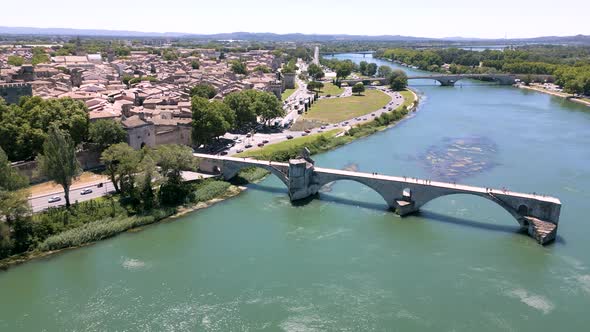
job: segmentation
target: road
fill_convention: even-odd
[[[110,181],[103,184],[102,188],[99,188],[96,183],[75,188],[70,191],[70,202],[72,203],[85,201],[103,196],[107,194],[115,191],[113,185]],[[35,212],[39,212],[51,207],[56,207],[65,205],[64,193],[61,191],[58,193],[53,193],[36,196],[29,199],[29,203],[34,213]],[[62,200],[49,204],[48,199],[54,196],[58,196]],[[81,192],[84,189],[91,189],[93,192],[82,196]]]

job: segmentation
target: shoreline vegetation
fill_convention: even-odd
[[[541,87],[529,85],[530,86],[522,85],[518,85],[518,88],[530,90],[539,92],[566,99],[566,100],[580,104],[590,107],[590,100],[584,100],[584,98],[578,98],[566,93],[556,91],[552,91],[545,89]]]
[[[134,232],[141,231],[145,226],[164,221],[171,221],[188,213],[209,207],[215,204],[236,196],[246,189],[244,185],[262,180],[269,174],[266,170],[258,168],[244,169],[230,182],[213,179],[204,180],[195,185],[189,201],[174,207],[163,207],[143,213],[132,214],[120,212],[123,208],[115,195],[84,202],[77,204],[82,209],[93,209],[98,210],[95,215],[101,215],[97,219],[85,223],[81,223],[77,226],[49,236],[39,243],[36,248],[23,253],[7,257],[0,261],[0,270],[6,270],[14,266],[36,259],[49,257],[67,250],[86,246],[125,232]],[[417,109],[419,100],[417,94],[411,90],[407,89],[401,92],[404,97],[404,103],[394,110],[383,114],[372,121],[351,128],[347,131],[336,129],[318,135],[314,135],[270,145],[262,149],[252,151],[241,156],[259,159],[267,159],[279,161],[285,161],[298,155],[303,147],[308,147],[312,154],[322,153],[350,143],[356,140],[384,130],[394,126]],[[61,209],[55,212],[60,213]]]

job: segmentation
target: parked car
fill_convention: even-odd
[[[61,197],[57,196],[53,196],[48,199],[48,203],[52,203],[56,202],[61,201]]]
[[[238,153],[240,153],[244,151],[243,149],[239,149],[235,151]]]
[[[88,188],[81,190],[81,195],[85,195],[89,194],[93,192],[92,189]]]
[[[247,144],[246,146],[245,144],[245,149],[251,148],[253,146],[251,144]]]
[[[228,151],[222,151],[221,150],[220,155],[224,156],[222,155],[227,155],[228,153]]]
[[[269,140],[263,140],[262,143],[265,144],[269,143]]]
[[[247,136],[245,137],[249,138],[253,135],[250,133],[249,133],[245,135]]]
[[[286,136],[287,139],[293,139],[293,136],[291,135]]]

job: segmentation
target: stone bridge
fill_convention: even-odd
[[[479,80],[490,81],[494,81],[501,85],[511,85],[515,84],[517,78],[522,79],[528,75],[502,74],[435,74],[431,75],[409,76],[408,80],[422,79],[423,80],[436,80],[443,86],[453,86],[458,81],[465,78]],[[360,82],[366,85],[370,85],[376,82],[380,85],[385,85],[389,83],[388,78],[377,77],[377,78],[341,80],[342,83],[346,83],[350,86]],[[547,75],[531,75],[531,78],[536,81],[542,80],[543,81],[551,80],[553,76]]]
[[[267,170],[276,176],[286,185],[291,201],[303,199],[316,195],[321,187],[329,183],[342,180],[348,180],[360,183],[376,191],[385,201],[391,210],[402,216],[418,212],[420,208],[432,200],[444,196],[458,194],[468,194],[484,198],[497,204],[513,216],[520,225],[540,244],[545,244],[555,239],[559,219],[561,204],[559,199],[552,197],[505,191],[501,190],[405,177],[392,176],[315,167],[313,160],[307,156],[291,160],[287,163],[264,161],[245,158],[240,158],[199,154],[194,154],[200,161],[200,171],[220,174],[226,180],[233,178],[242,169],[252,167],[259,167]]]

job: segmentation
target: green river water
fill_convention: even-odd
[[[559,197],[563,203],[557,240],[544,248],[519,230],[517,222],[499,206],[480,198],[460,195],[443,197],[426,204],[419,215],[401,218],[387,211],[387,206],[379,195],[358,183],[338,182],[322,190],[320,198],[298,207],[291,204],[281,181],[271,176],[237,197],[189,215],[45,259],[37,260],[0,272],[0,331],[549,331],[590,331],[590,222],[588,218],[590,194],[590,109],[555,97],[510,87],[488,86],[466,81],[455,87],[440,87],[426,81],[415,83],[423,99],[418,113],[395,127],[314,158],[318,166],[337,168],[354,167],[361,171],[428,178],[528,192],[544,193]],[[363,61],[362,55],[345,54],[337,57]]]

